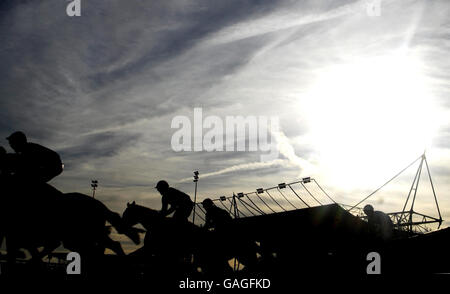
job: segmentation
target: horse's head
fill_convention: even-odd
[[[124,224],[131,227],[139,223],[138,210],[138,204],[137,206],[134,200],[132,203],[127,203],[127,207],[123,213],[122,215],[122,219]]]
[[[139,223],[145,227],[149,224],[154,223],[162,218],[158,211],[143,206],[137,205],[134,200],[132,203],[127,203],[127,207],[123,213],[122,217],[123,223],[129,226],[133,226]]]

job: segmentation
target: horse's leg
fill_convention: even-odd
[[[109,222],[116,230],[119,234],[124,234],[128,237],[137,245],[140,243],[140,239],[139,232],[140,231],[135,228],[131,227],[124,224],[122,219],[119,214],[116,213],[111,211],[105,207],[105,220]]]
[[[110,249],[118,255],[120,256],[124,256],[126,255],[121,246],[120,242],[112,240],[109,236],[105,236],[105,237],[102,243],[105,247]]]
[[[131,227],[127,228],[126,227],[123,231],[123,235],[124,234],[129,238],[137,245],[141,244],[140,243],[140,239],[139,230],[135,228]]]

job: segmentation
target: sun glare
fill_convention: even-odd
[[[338,65],[320,72],[318,79],[308,94],[308,105],[306,113],[310,127],[313,143],[319,152],[320,161],[320,169],[326,173],[330,180],[339,182],[339,186],[345,188],[370,187],[384,180],[431,147],[431,140],[437,128],[433,99],[426,86],[426,82],[421,72],[421,66],[418,61],[410,57],[391,56],[360,60],[347,64]]]

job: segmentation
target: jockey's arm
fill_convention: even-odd
[[[160,213],[164,215],[164,213],[165,215],[168,209],[168,203],[165,198],[165,196],[163,196],[161,200],[162,204],[162,206],[160,212]]]
[[[164,213],[163,211],[163,216],[165,216],[169,215],[175,211],[176,209],[176,207],[172,205],[171,205],[169,209],[167,209]]]
[[[162,207],[160,212],[162,216],[166,216],[171,214],[171,213],[175,211],[176,208],[172,205],[170,205],[170,209],[169,207],[168,209],[169,203],[165,197],[163,197],[162,200]]]

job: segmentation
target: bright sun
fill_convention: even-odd
[[[421,64],[411,57],[387,56],[369,59],[357,60],[349,64],[338,65],[320,72],[319,77],[309,93],[306,113],[310,127],[312,141],[319,153],[319,168],[326,173],[330,180],[338,181],[340,187],[351,188],[361,187],[369,188],[383,181],[431,147],[431,140],[438,126],[434,104],[432,97],[421,72]]]

